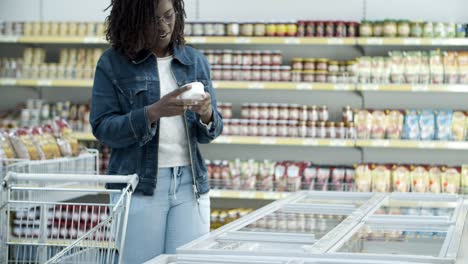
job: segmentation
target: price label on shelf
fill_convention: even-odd
[[[37,82],[37,86],[52,86],[52,82],[53,81],[44,79],[42,80],[38,80]]]
[[[248,89],[263,89],[265,88],[265,84],[264,83],[256,82],[252,82],[254,83],[249,83],[247,86]]]
[[[328,44],[333,45],[342,45],[344,44],[344,40],[340,38],[330,38],[327,40]]]
[[[86,37],[83,39],[83,43],[89,44],[102,43],[106,41],[102,38],[96,37]]]
[[[415,91],[420,91],[425,92],[423,91],[428,91],[429,89],[427,85],[414,85],[410,88],[413,88],[410,90]]]
[[[319,145],[318,141],[315,139],[304,139],[302,142],[303,145],[308,146],[315,146]]]
[[[192,37],[187,39],[189,40],[188,42],[195,44],[202,43],[206,43],[207,41],[205,37]]]
[[[274,138],[266,137],[262,137],[259,142],[261,144],[269,145],[273,145],[277,143],[276,139]]]
[[[421,39],[417,38],[404,38],[403,40],[403,44],[406,45],[421,45]]]
[[[296,89],[299,90],[311,90],[315,87],[312,84],[308,83],[299,83],[296,85]]]
[[[247,199],[255,199],[256,197],[256,193],[252,191],[242,191],[238,192],[238,194],[239,199],[240,198]]]
[[[366,44],[371,45],[383,45],[384,43],[383,39],[381,38],[367,38],[365,42]]]
[[[17,83],[15,79],[0,79],[0,85],[5,86],[13,86],[17,84],[15,83]]]
[[[298,38],[285,38],[284,41],[285,44],[301,44],[301,40]]]
[[[347,91],[351,90],[351,86],[349,85],[341,84],[337,84],[333,86],[334,90],[343,91]]]
[[[18,39],[20,39],[16,36],[0,36],[0,42],[9,43],[14,43],[18,42]]]
[[[243,37],[239,37],[235,39],[235,43],[240,44],[248,44],[252,42],[251,39],[252,38]]]

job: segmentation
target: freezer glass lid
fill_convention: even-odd
[[[412,255],[437,256],[441,250],[447,235],[447,230],[425,230],[422,228],[408,228],[384,227],[365,225],[363,225],[337,252],[350,253],[365,253],[378,254],[401,255]]]
[[[334,228],[349,216],[348,215],[340,214],[301,213],[293,212],[286,210],[279,210],[275,212],[267,215],[239,230],[240,231],[270,233],[285,233],[308,234],[313,234],[317,240],[319,239]]]
[[[391,198],[382,204],[382,206],[373,214],[378,215],[387,215],[428,216],[437,216],[452,217],[454,213],[457,203],[455,202],[436,202],[417,200],[418,201],[413,201],[394,199]]]
[[[350,197],[346,196],[340,197],[341,196],[320,197],[316,195],[308,195],[303,198],[297,201],[296,203],[299,204],[322,204],[335,206],[348,206],[359,207],[365,203],[366,202],[367,202],[370,197],[371,196],[364,196],[354,197],[350,196]]]

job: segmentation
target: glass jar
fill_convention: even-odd
[[[411,23],[411,31],[410,36],[413,37],[417,38],[421,38],[423,34],[423,28],[422,24],[424,24],[420,21],[415,21]]]
[[[255,119],[255,120],[259,119],[260,112],[259,111],[259,104],[257,103],[251,103],[249,109],[249,114],[248,119]]]
[[[260,81],[262,77],[262,70],[261,66],[253,66],[252,69],[251,73],[252,73],[251,80],[254,81]]]
[[[252,51],[244,51],[242,54],[242,65],[251,66],[253,65],[252,58],[253,54],[252,56]]]
[[[270,104],[268,107],[268,119],[271,120],[278,120],[279,118],[279,105],[277,104]]]
[[[293,58],[292,63],[292,69],[295,70],[301,71],[304,70],[303,60],[304,61],[302,58]]]
[[[342,112],[342,120],[344,123],[348,123],[353,122],[353,112],[350,106],[345,106],[347,107],[343,107]]]
[[[312,106],[308,107],[308,120],[313,122],[317,122],[319,119],[319,115],[318,111],[317,106],[313,105],[315,106]]]
[[[336,138],[339,139],[345,139],[346,137],[346,129],[345,124],[344,122],[340,122],[336,127]]]
[[[262,61],[262,65],[266,65],[267,66],[272,65],[273,58],[271,57],[273,57],[273,53],[270,51],[263,51],[261,54]]]
[[[227,119],[231,119],[232,117],[232,103],[225,103],[224,105],[224,109],[223,118]]]
[[[335,139],[336,138],[336,134],[335,123],[333,122],[328,122],[327,125],[327,133],[326,137],[331,139]]]
[[[462,38],[466,36],[466,34],[465,25],[460,23],[457,23],[456,26],[456,37],[458,38]]]
[[[230,134],[233,135],[240,135],[240,120],[238,119],[233,119],[231,120],[230,129]]]
[[[278,23],[277,25],[276,23],[276,36],[281,37],[287,36],[286,35],[287,28],[286,24],[282,23]]]
[[[277,137],[278,135],[278,130],[277,121],[275,120],[269,120],[268,123],[268,136],[273,137]]]
[[[291,73],[291,81],[294,82],[302,82],[302,71],[298,70],[292,70]]]
[[[434,26],[432,22],[425,22],[423,26],[423,37],[430,38],[434,37]]]
[[[311,70],[304,70],[306,71],[302,71],[302,80],[303,82],[307,82],[311,83],[315,81],[315,71]]]
[[[254,25],[251,23],[242,23],[240,27],[240,32],[242,36],[253,36],[254,32]]]
[[[302,122],[306,122],[308,119],[308,107],[305,105],[299,107],[299,111],[298,120]]]
[[[225,65],[229,65],[233,64],[233,61],[232,50],[224,50],[222,54],[223,54],[222,57],[222,64]]]
[[[225,30],[225,26],[224,24],[220,22],[216,22],[214,26],[215,36],[225,36],[226,34]]]
[[[212,75],[213,80],[222,80],[222,70],[221,66],[217,65],[215,65],[211,67]]]
[[[214,24],[212,23],[204,23],[204,35],[207,36],[213,36],[215,35],[215,31]]]
[[[262,65],[262,52],[260,51],[255,51],[253,52],[252,53],[252,64],[255,65]]]
[[[340,38],[348,37],[347,36],[347,30],[346,23],[343,21],[338,21],[336,22],[335,35],[333,36]]]
[[[249,120],[248,125],[248,136],[258,136],[258,125],[257,120]]]
[[[229,136],[227,135],[231,135],[231,120],[227,119],[224,119],[224,115],[223,117],[223,128],[222,135]]]
[[[348,37],[353,38],[357,37],[359,28],[359,24],[355,22],[350,22],[346,25],[348,26],[347,35]]]
[[[375,21],[373,24],[373,36],[376,37],[382,37],[384,34],[384,22],[380,21]]]
[[[434,37],[439,38],[445,38],[447,34],[446,33],[445,27],[444,23],[440,22],[436,23],[435,22],[434,29]]]
[[[298,26],[297,24],[293,22],[289,22],[286,27],[286,36],[291,37],[293,37],[297,35],[298,30]]]
[[[402,37],[406,38],[410,36],[411,31],[410,26],[410,21],[406,20],[403,20],[398,22],[398,27],[397,29],[398,33],[398,37]]]
[[[250,104],[246,103],[245,103],[241,105],[241,118],[244,119],[248,119],[250,116]]]
[[[313,58],[306,58],[305,60],[304,58],[303,65],[303,69],[306,71],[314,71],[315,69],[316,60]]]
[[[307,21],[306,24],[305,36],[308,37],[314,37],[316,33],[316,26],[314,21]]]
[[[192,32],[194,36],[203,36],[204,34],[204,27],[203,23],[193,23],[192,26]]]
[[[384,23],[383,29],[384,33],[384,37],[396,37],[397,35],[397,25],[396,21],[392,20],[385,20]]]
[[[307,123],[304,121],[299,121],[297,127],[298,137],[302,138],[306,138],[307,136]]]
[[[298,121],[296,120],[292,120],[288,121],[288,135],[286,136],[296,138],[299,136],[298,125]]]
[[[248,136],[249,134],[249,120],[240,120],[239,129],[239,135],[242,136]]]
[[[259,105],[259,117],[258,119],[264,120],[268,119],[269,115],[268,108],[268,104],[264,103],[263,103]]]
[[[270,37],[276,36],[277,29],[276,28],[276,24],[272,23],[268,23],[266,26],[266,35]]]
[[[233,80],[232,79],[232,70],[230,66],[221,66],[222,74],[222,80],[227,81]]]
[[[239,36],[240,34],[240,25],[238,23],[232,22],[226,25],[227,36]]]
[[[232,80],[238,81],[242,80],[243,76],[242,67],[238,65],[234,65],[236,66],[232,66]]]
[[[350,73],[352,75],[357,75],[357,62],[353,60],[354,61],[347,61],[346,64],[346,71]]]
[[[261,66],[261,81],[268,82],[270,82],[272,78],[272,73],[270,67],[271,66]]]
[[[317,132],[317,137],[320,138],[326,138],[327,134],[327,131],[326,122],[320,122],[318,123]]]
[[[214,65],[214,51],[212,50],[206,50],[204,51],[204,55],[205,55],[207,60],[210,65]]]
[[[266,120],[259,120],[258,123],[258,136],[265,137],[269,135],[268,132],[268,121]]]
[[[289,118],[287,119],[292,120],[296,120],[296,122],[299,118],[299,112],[300,106],[298,104],[294,104],[289,106]]]
[[[242,51],[240,51],[236,50],[238,51],[233,51],[232,54],[232,64],[235,65],[242,65],[242,57],[243,59]]]
[[[271,68],[270,66],[271,74],[271,81],[273,82],[277,82],[281,81],[281,67],[279,66],[272,66]]]
[[[319,115],[319,120],[323,122],[324,122],[328,121],[329,117],[329,113],[328,108],[327,106],[322,106],[319,111],[318,113]]]
[[[351,122],[347,124],[346,138],[349,139],[356,139],[356,130],[355,126],[353,122]]]
[[[316,138],[317,136],[317,129],[316,122],[310,121],[308,121],[307,124],[307,137],[310,138]]]
[[[316,23],[315,21],[315,37],[324,37],[325,35],[325,22],[321,21],[317,21]]]
[[[334,37],[335,33],[335,22],[331,21],[327,21],[325,24],[325,37]]]
[[[265,36],[266,34],[266,25],[265,23],[261,23],[259,22],[255,24],[254,29],[254,35],[257,36]]]
[[[251,66],[241,66],[241,80],[244,81],[251,81],[252,79],[252,71]]]
[[[371,37],[373,35],[372,24],[370,21],[363,20],[360,25],[359,28],[359,32],[361,37]]]
[[[328,74],[327,71],[316,71],[315,74],[315,82],[322,83],[326,83],[327,81]]]
[[[338,83],[338,73],[331,73],[329,72],[327,77],[327,81],[328,83],[332,83],[334,84]]]
[[[446,37],[448,38],[452,38],[456,37],[456,27],[455,23],[451,22],[447,22],[446,24],[445,22],[446,33]]]
[[[286,120],[281,120],[277,122],[277,136],[280,137],[287,137],[289,133],[288,125],[288,121]]]
[[[289,118],[289,108],[287,104],[280,104],[279,107],[279,112],[278,119],[283,120],[288,120]]]
[[[328,61],[330,60],[323,58],[321,58],[316,60],[316,70],[321,71],[327,71],[328,67]]]
[[[214,66],[215,65],[221,65],[223,61],[223,52],[220,50],[215,50],[213,53]]]
[[[306,22],[302,20],[299,20],[297,24],[297,35],[295,36],[299,37],[303,37],[306,36]]]
[[[339,66],[339,65],[338,61],[329,61],[328,64],[328,72],[336,73],[340,71]],[[321,70],[323,70],[322,68]]]
[[[271,60],[271,64],[274,65],[282,65],[282,55],[281,51],[277,50],[276,50],[272,52],[271,56],[272,56]]]
[[[291,67],[289,66],[280,66],[281,74],[281,81],[284,82],[289,82],[291,79]]]

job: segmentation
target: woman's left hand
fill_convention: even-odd
[[[213,111],[211,103],[211,97],[209,93],[205,92],[204,99],[198,102],[198,104],[193,106],[189,107],[189,109],[199,114],[203,123],[207,124],[211,122],[212,116]]]

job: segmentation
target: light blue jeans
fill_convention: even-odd
[[[165,168],[160,168],[155,192],[153,196],[144,196],[140,194],[133,194],[129,214],[125,244],[123,252],[123,260],[122,264],[133,264],[142,263],[156,257],[161,254],[174,254],[177,248],[199,237],[208,233],[210,229],[210,201],[208,193],[201,196],[198,204],[194,194],[192,184],[192,174],[190,165],[185,167]],[[112,195],[110,200],[114,203],[117,199],[117,195]]]

